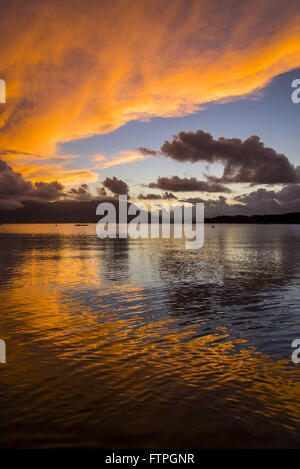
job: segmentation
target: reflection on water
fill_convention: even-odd
[[[50,447],[54,446],[113,447],[299,447],[300,427],[299,366],[291,362],[291,341],[299,336],[300,280],[300,226],[217,225],[214,230],[206,226],[204,249],[187,251],[182,239],[148,240],[144,239],[100,240],[95,235],[95,225],[76,227],[69,225],[9,225],[0,227],[0,287],[1,311],[0,338],[7,342],[7,365],[0,365],[0,394],[1,400],[0,447]]]

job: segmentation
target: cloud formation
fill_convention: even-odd
[[[247,209],[259,213],[278,213],[295,212],[300,211],[300,184],[296,185],[287,185],[278,191],[268,190],[262,188],[248,194],[237,196],[235,200],[244,204]]]
[[[201,130],[194,132],[187,132],[183,131],[173,137],[172,141],[165,141],[161,148],[161,151],[156,153],[173,159],[180,162],[194,162],[221,163],[224,167],[224,171],[222,177],[206,176],[208,180],[213,183],[236,183],[267,184],[296,183],[300,181],[300,167],[296,167],[292,165],[286,156],[277,152],[273,149],[265,146],[258,136],[252,136],[243,141],[237,138],[230,139],[222,137],[218,139],[214,139],[212,135]],[[152,151],[142,147],[140,150],[144,154],[152,153]]]
[[[36,158],[33,160],[23,160],[19,162],[14,161],[12,167],[21,174],[28,180],[34,183],[41,181],[48,182],[57,181],[64,185],[73,185],[77,184],[98,182],[99,174],[95,172],[86,169],[65,167],[63,157],[58,157],[61,158],[54,163],[50,162],[49,163],[44,160],[40,163]]]
[[[137,198],[141,200],[173,200],[178,198],[173,194],[170,192],[166,192],[162,194],[155,194],[151,193],[145,194],[139,194]]]
[[[190,198],[182,200],[182,201],[194,204],[198,203],[204,203],[206,217],[211,217],[223,215],[253,215],[276,214],[280,214],[296,212],[300,212],[300,184],[296,185],[290,185],[284,186],[280,191],[269,190],[261,188],[248,194],[241,195],[232,200],[228,200],[223,196],[219,196],[219,198],[214,200],[210,199],[206,200],[202,198]]]
[[[132,1],[66,0],[12,0],[1,5],[0,33],[1,53],[1,73],[7,84],[7,104],[0,108],[0,143],[11,152],[18,151],[37,154],[47,157],[55,155],[57,143],[111,131],[132,120],[149,118],[153,116],[170,117],[186,115],[200,109],[203,103],[247,95],[264,86],[275,76],[300,66],[300,14],[298,0],[290,0],[288,6],[282,0],[237,2],[233,0],[202,2],[198,0],[179,0],[175,1],[155,0]],[[15,158],[12,152],[7,158]]]
[[[93,196],[90,191],[88,185],[84,183],[85,184],[81,184],[78,188],[72,188],[68,190],[65,194],[66,197],[69,197],[68,196],[75,200],[82,200],[82,201],[86,200],[90,200],[94,197]]]
[[[41,182],[35,182],[34,184],[30,181],[25,180],[21,174],[16,172],[4,161],[0,160],[0,202],[1,208],[9,209],[21,207],[22,206],[21,201],[32,198],[36,198],[49,201],[59,199],[63,194],[64,186],[57,181],[53,181],[49,183]]]
[[[107,177],[102,183],[104,187],[105,188],[112,192],[115,196],[120,195],[128,195],[129,193],[129,187],[126,182],[119,179],[114,176],[114,177],[111,178]]]
[[[206,192],[220,192],[231,193],[230,189],[221,184],[217,182],[212,182],[200,181],[195,178],[180,178],[177,176],[171,176],[170,178],[166,177],[158,177],[157,182],[148,184],[148,187],[170,191],[179,192],[197,191]]]
[[[144,160],[151,155],[144,155],[140,153],[142,152],[136,151],[123,151],[118,154],[108,157],[104,155],[94,155],[93,160],[96,164],[93,169],[106,169],[113,166],[126,164],[139,162]]]

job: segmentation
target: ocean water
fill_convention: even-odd
[[[0,364],[0,447],[42,448],[47,447],[155,448],[300,447],[300,366],[291,362],[292,341],[300,336],[300,225],[218,225],[205,227],[205,241],[203,249],[187,250],[183,239],[116,239],[100,240],[95,234],[95,225],[78,227],[71,225],[1,225],[0,230],[0,339],[6,340],[7,364]]]

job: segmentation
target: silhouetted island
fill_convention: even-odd
[[[300,212],[295,212],[296,213],[276,214],[256,215],[248,216],[241,215],[227,216],[218,216],[213,218],[209,218],[205,219],[205,223],[210,223],[214,224],[219,223],[227,223],[234,224],[232,223],[243,224],[300,224]]]
[[[13,210],[0,210],[0,224],[11,223],[75,223],[96,223],[101,217],[96,215],[96,209],[100,201],[99,200],[85,201],[68,201],[46,202],[34,201],[30,200],[22,203],[23,207]],[[205,219],[205,223],[216,224],[220,223],[239,224],[300,224],[300,212],[294,213],[256,215],[248,216],[243,215],[223,216],[219,216]],[[118,199],[109,199],[105,201],[111,202],[116,206],[117,221],[118,219]],[[131,216],[127,218],[129,221],[135,217]]]

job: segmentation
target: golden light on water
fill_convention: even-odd
[[[160,434],[160,442],[172,441],[179,446],[188,439],[195,445],[207,445],[207,435],[214,435],[215,445],[221,437],[224,446],[231,444],[226,439],[226,425],[242,429],[236,445],[244,445],[246,434],[251,447],[254,429],[267,445],[271,445],[286,432],[296,436],[299,423],[299,410],[297,370],[291,364],[288,350],[285,357],[268,352],[268,341],[282,341],[279,328],[267,323],[271,312],[264,304],[264,292],[259,296],[258,283],[264,278],[263,288],[276,303],[276,272],[284,271],[289,254],[283,242],[280,255],[275,259],[271,270],[259,273],[265,259],[249,255],[250,246],[263,247],[264,239],[254,246],[252,238],[259,239],[261,233],[254,226],[246,238],[246,228],[238,227],[218,228],[208,231],[209,249],[186,256],[179,248],[181,240],[156,240],[155,249],[149,240],[119,240],[101,241],[92,234],[93,225],[81,228],[68,225],[7,226],[1,231],[14,233],[15,242],[12,247],[13,277],[9,266],[6,272],[6,288],[1,293],[1,302],[6,305],[5,335],[10,345],[8,367],[4,370],[3,383],[30,396],[40,420],[46,414],[52,418],[53,430],[65,428],[67,438],[71,422],[78,421],[79,429],[87,417],[92,434],[97,428],[99,441],[107,435],[124,431],[125,423],[127,435],[139,435],[142,444],[155,445],[155,434]],[[251,275],[244,274],[245,289],[241,298],[237,291],[242,288],[241,276],[234,291],[226,279],[233,278],[242,268]],[[212,279],[209,272],[209,265],[223,264],[223,270]],[[285,232],[272,233],[269,229],[269,243],[276,245]],[[290,273],[297,276],[297,259],[290,265]],[[257,422],[273,422],[269,430],[264,424],[257,429]],[[260,335],[266,327],[271,328],[266,340]],[[189,424],[183,432],[181,414]],[[236,265],[228,264],[229,257],[236,259]],[[255,264],[257,278],[250,274]],[[169,419],[174,417],[174,425],[170,428]],[[195,273],[189,277],[188,267]],[[19,399],[19,406],[27,404]],[[34,397],[38,388],[41,394]],[[143,276],[139,266],[143,264]]]

